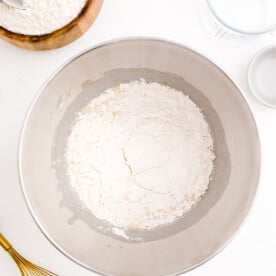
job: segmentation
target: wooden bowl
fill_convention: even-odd
[[[31,50],[49,50],[59,48],[64,46],[74,41],[84,34],[89,28],[93,23],[97,17],[102,6],[103,0],[88,0],[86,4],[80,13],[75,19],[65,26],[60,29],[48,34],[42,35],[26,35],[12,32],[0,26],[0,38],[1,38],[18,47]]]

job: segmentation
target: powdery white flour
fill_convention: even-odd
[[[83,8],[87,1],[85,0],[23,0],[24,4],[28,7],[26,10],[15,9],[10,7],[1,1],[0,2],[0,26],[14,32],[29,35],[41,35],[53,32],[54,31],[63,27],[77,17]]]
[[[213,161],[215,157],[213,151],[213,142],[209,127],[200,110],[190,98],[181,92],[157,83],[149,83],[141,80],[122,84],[117,87],[107,90],[100,96],[94,99],[78,113],[68,140],[66,155],[68,174],[72,186],[88,209],[98,218],[104,220],[121,229],[150,229],[165,224],[173,222],[191,209],[195,204],[206,193],[213,168]]]

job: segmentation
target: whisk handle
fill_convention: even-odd
[[[0,232],[0,245],[7,251],[12,248],[12,246]]]

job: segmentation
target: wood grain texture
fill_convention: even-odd
[[[103,0],[88,0],[86,5],[78,16],[66,26],[49,34],[41,35],[42,36],[25,35],[12,32],[0,26],[0,38],[4,39],[14,45],[25,49],[34,50],[49,50],[59,48],[64,46],[74,41],[84,34],[94,22],[98,15],[102,6]]]

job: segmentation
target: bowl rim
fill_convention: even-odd
[[[256,143],[257,145],[256,152],[258,156],[258,170],[256,182],[256,188],[249,206],[240,224],[231,235],[224,243],[221,247],[218,248],[215,252],[196,264],[182,271],[177,272],[173,275],[180,275],[201,266],[210,260],[227,247],[227,246],[236,236],[247,218],[252,206],[258,190],[261,173],[261,147],[257,125],[254,116],[248,103],[240,88],[235,83],[226,73],[224,70],[211,59],[195,49],[175,41],[156,37],[146,36],[130,36],[128,37],[112,39],[97,43],[83,50],[64,61],[51,73],[38,90],[27,111],[23,123],[19,139],[17,154],[18,175],[22,194],[23,194],[24,200],[31,215],[38,228],[52,245],[60,252],[75,263],[88,270],[96,273],[100,275],[113,275],[111,274],[97,270],[80,261],[65,251],[47,232],[37,217],[28,198],[24,183],[22,170],[22,153],[24,137],[28,122],[34,107],[48,84],[53,80],[55,76],[77,59],[89,52],[105,46],[122,42],[133,41],[151,41],[169,44],[186,49],[202,58],[221,72],[240,93],[241,99],[248,107],[249,116],[251,117],[253,125],[256,131]]]
[[[248,69],[247,78],[248,84],[252,93],[257,100],[264,105],[271,108],[276,108],[276,103],[274,104],[273,104],[269,101],[266,100],[262,97],[263,93],[258,93],[253,81],[253,72],[255,67],[258,60],[262,60],[262,59],[266,53],[271,52],[269,51],[274,50],[276,54],[276,43],[272,44],[263,48],[257,52],[251,61]]]

